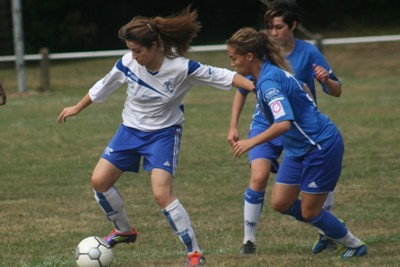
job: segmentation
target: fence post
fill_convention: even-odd
[[[41,56],[40,67],[40,91],[49,91],[50,89],[50,71],[49,56],[49,52],[48,48],[41,48],[39,52]]]
[[[319,34],[315,34],[314,36],[317,48],[319,49],[322,54],[323,54],[323,42],[322,44],[323,37],[322,35],[318,33]]]

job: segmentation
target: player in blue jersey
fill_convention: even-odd
[[[326,115],[320,113],[313,99],[305,89],[305,84],[294,77],[290,72],[290,67],[281,55],[279,49],[270,39],[266,31],[257,31],[251,28],[243,28],[233,34],[227,42],[228,47],[227,51],[231,61],[231,65],[242,75],[251,76],[256,86],[255,91],[260,111],[270,126],[259,134],[243,140],[237,140],[232,145],[234,156],[238,157],[258,145],[273,140],[278,137],[282,143],[285,152],[283,156],[272,192],[271,203],[272,208],[283,214],[289,215],[300,221],[305,222],[321,230],[330,238],[344,246],[346,250],[340,255],[344,259],[365,255],[367,251],[367,246],[350,232],[342,222],[332,214],[322,208],[329,192],[333,191],[340,176],[344,149],[344,145],[339,131]]]
[[[332,71],[326,60],[315,46],[304,41],[296,39],[294,33],[296,30],[299,22],[299,13],[297,5],[294,1],[279,1],[272,2],[264,17],[270,37],[277,43],[283,56],[289,61],[292,70],[296,78],[306,83],[316,103],[317,97],[315,87],[315,77],[321,85],[324,92],[330,95],[338,97],[341,93],[341,84]],[[265,192],[271,169],[274,173],[278,168],[278,160],[282,151],[282,146],[279,140],[273,140],[269,142],[261,144],[250,150],[248,154],[251,171],[249,184],[244,195],[244,234],[243,243],[240,253],[243,255],[256,253],[256,229],[261,213],[263,205]],[[240,114],[248,93],[247,91],[238,89],[235,95],[232,111],[230,130],[227,137],[230,144],[232,144],[239,139],[238,132],[238,125]],[[248,137],[252,137],[265,130],[268,126],[267,122],[256,106]],[[323,233],[320,233],[318,240],[314,245],[312,249],[313,253],[317,253],[329,247],[336,247],[332,240],[328,239]],[[324,205],[324,209],[330,211],[333,205],[333,192],[330,192]]]
[[[68,117],[76,115],[92,103],[102,102],[114,91],[127,83],[127,96],[122,113],[122,123],[104,151],[93,172],[91,180],[96,200],[114,226],[113,231],[104,238],[111,246],[121,243],[130,243],[135,242],[137,234],[129,219],[124,207],[122,198],[114,185],[125,171],[139,172],[140,162],[143,158],[143,168],[150,173],[153,196],[173,230],[186,247],[188,253],[185,267],[203,265],[205,261],[198,243],[188,214],[183,206],[173,193],[173,179],[178,162],[184,118],[183,111],[183,98],[192,87],[204,85],[228,91],[233,85],[250,89],[255,87],[252,82],[230,70],[208,66],[186,58],[192,40],[202,27],[197,20],[197,11],[187,8],[175,16],[166,18],[160,17],[151,18],[137,17],[119,29],[119,38],[124,40],[130,51],[121,58],[107,75],[91,87],[89,91],[76,105],[63,109],[58,118],[58,123],[65,122]]]

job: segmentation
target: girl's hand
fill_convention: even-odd
[[[323,83],[325,83],[327,82],[329,78],[329,74],[327,70],[324,68],[315,64],[313,64],[314,74],[316,79],[317,79]]]
[[[57,120],[58,123],[66,122],[66,120],[68,117],[75,116],[79,112],[75,105],[70,107],[64,108],[63,110],[58,117]]]
[[[238,158],[239,157],[243,154],[250,150],[253,146],[251,140],[247,139],[243,140],[241,140],[234,143],[232,147],[233,151],[234,158]]]

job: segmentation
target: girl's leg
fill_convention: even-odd
[[[267,184],[271,168],[271,162],[266,159],[256,159],[251,162],[251,175],[249,183],[249,186],[246,190],[244,196],[244,234],[243,245],[250,241],[254,244],[256,243],[256,229],[262,210],[264,202],[265,189]],[[252,252],[241,251],[242,254],[247,254]]]
[[[95,199],[103,210],[108,219],[113,222],[115,228],[107,237],[103,238],[112,246],[122,242],[129,243],[136,241],[136,232],[131,224],[124,208],[123,201],[117,189],[113,186],[123,172],[105,159],[101,158],[95,168],[92,177],[91,181],[95,195]]]
[[[172,175],[168,172],[164,170],[160,169],[153,169],[151,175],[151,180],[153,195],[158,205],[162,208],[162,212],[166,217],[173,230],[174,230],[179,239],[183,242],[187,249],[188,253],[191,253],[197,251],[201,254],[201,251],[198,245],[194,231],[188,214],[182,204],[175,197],[172,192],[173,190],[173,179]]]
[[[343,223],[335,216],[333,214],[322,209],[323,204],[325,201],[327,193],[323,194],[312,194],[302,193],[301,208],[301,212],[303,219],[324,232],[327,236],[335,240],[346,247],[360,247],[363,243],[358,238],[351,234]]]

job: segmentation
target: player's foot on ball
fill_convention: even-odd
[[[335,249],[337,248],[337,244],[331,239],[326,236],[327,235],[319,234],[319,236],[317,240],[314,244],[312,248],[312,253],[316,254],[321,252],[326,249]]]
[[[358,247],[354,247],[356,248],[349,247],[345,248],[341,255],[340,254],[341,259],[346,260],[354,257],[358,257],[363,256],[367,254],[367,245],[364,243],[363,243]]]
[[[206,260],[202,255],[202,254],[197,251],[195,251],[189,254],[188,253],[187,259],[185,265],[185,267],[200,266],[205,265]]]
[[[256,250],[256,247],[254,243],[249,240],[244,244],[243,244],[241,249],[240,251],[240,255],[244,256],[245,255],[255,254]]]
[[[135,242],[137,237],[137,233],[135,229],[133,229],[131,233],[120,233],[115,230],[117,229],[113,229],[111,233],[102,239],[104,240],[112,247],[120,243],[133,243]]]

